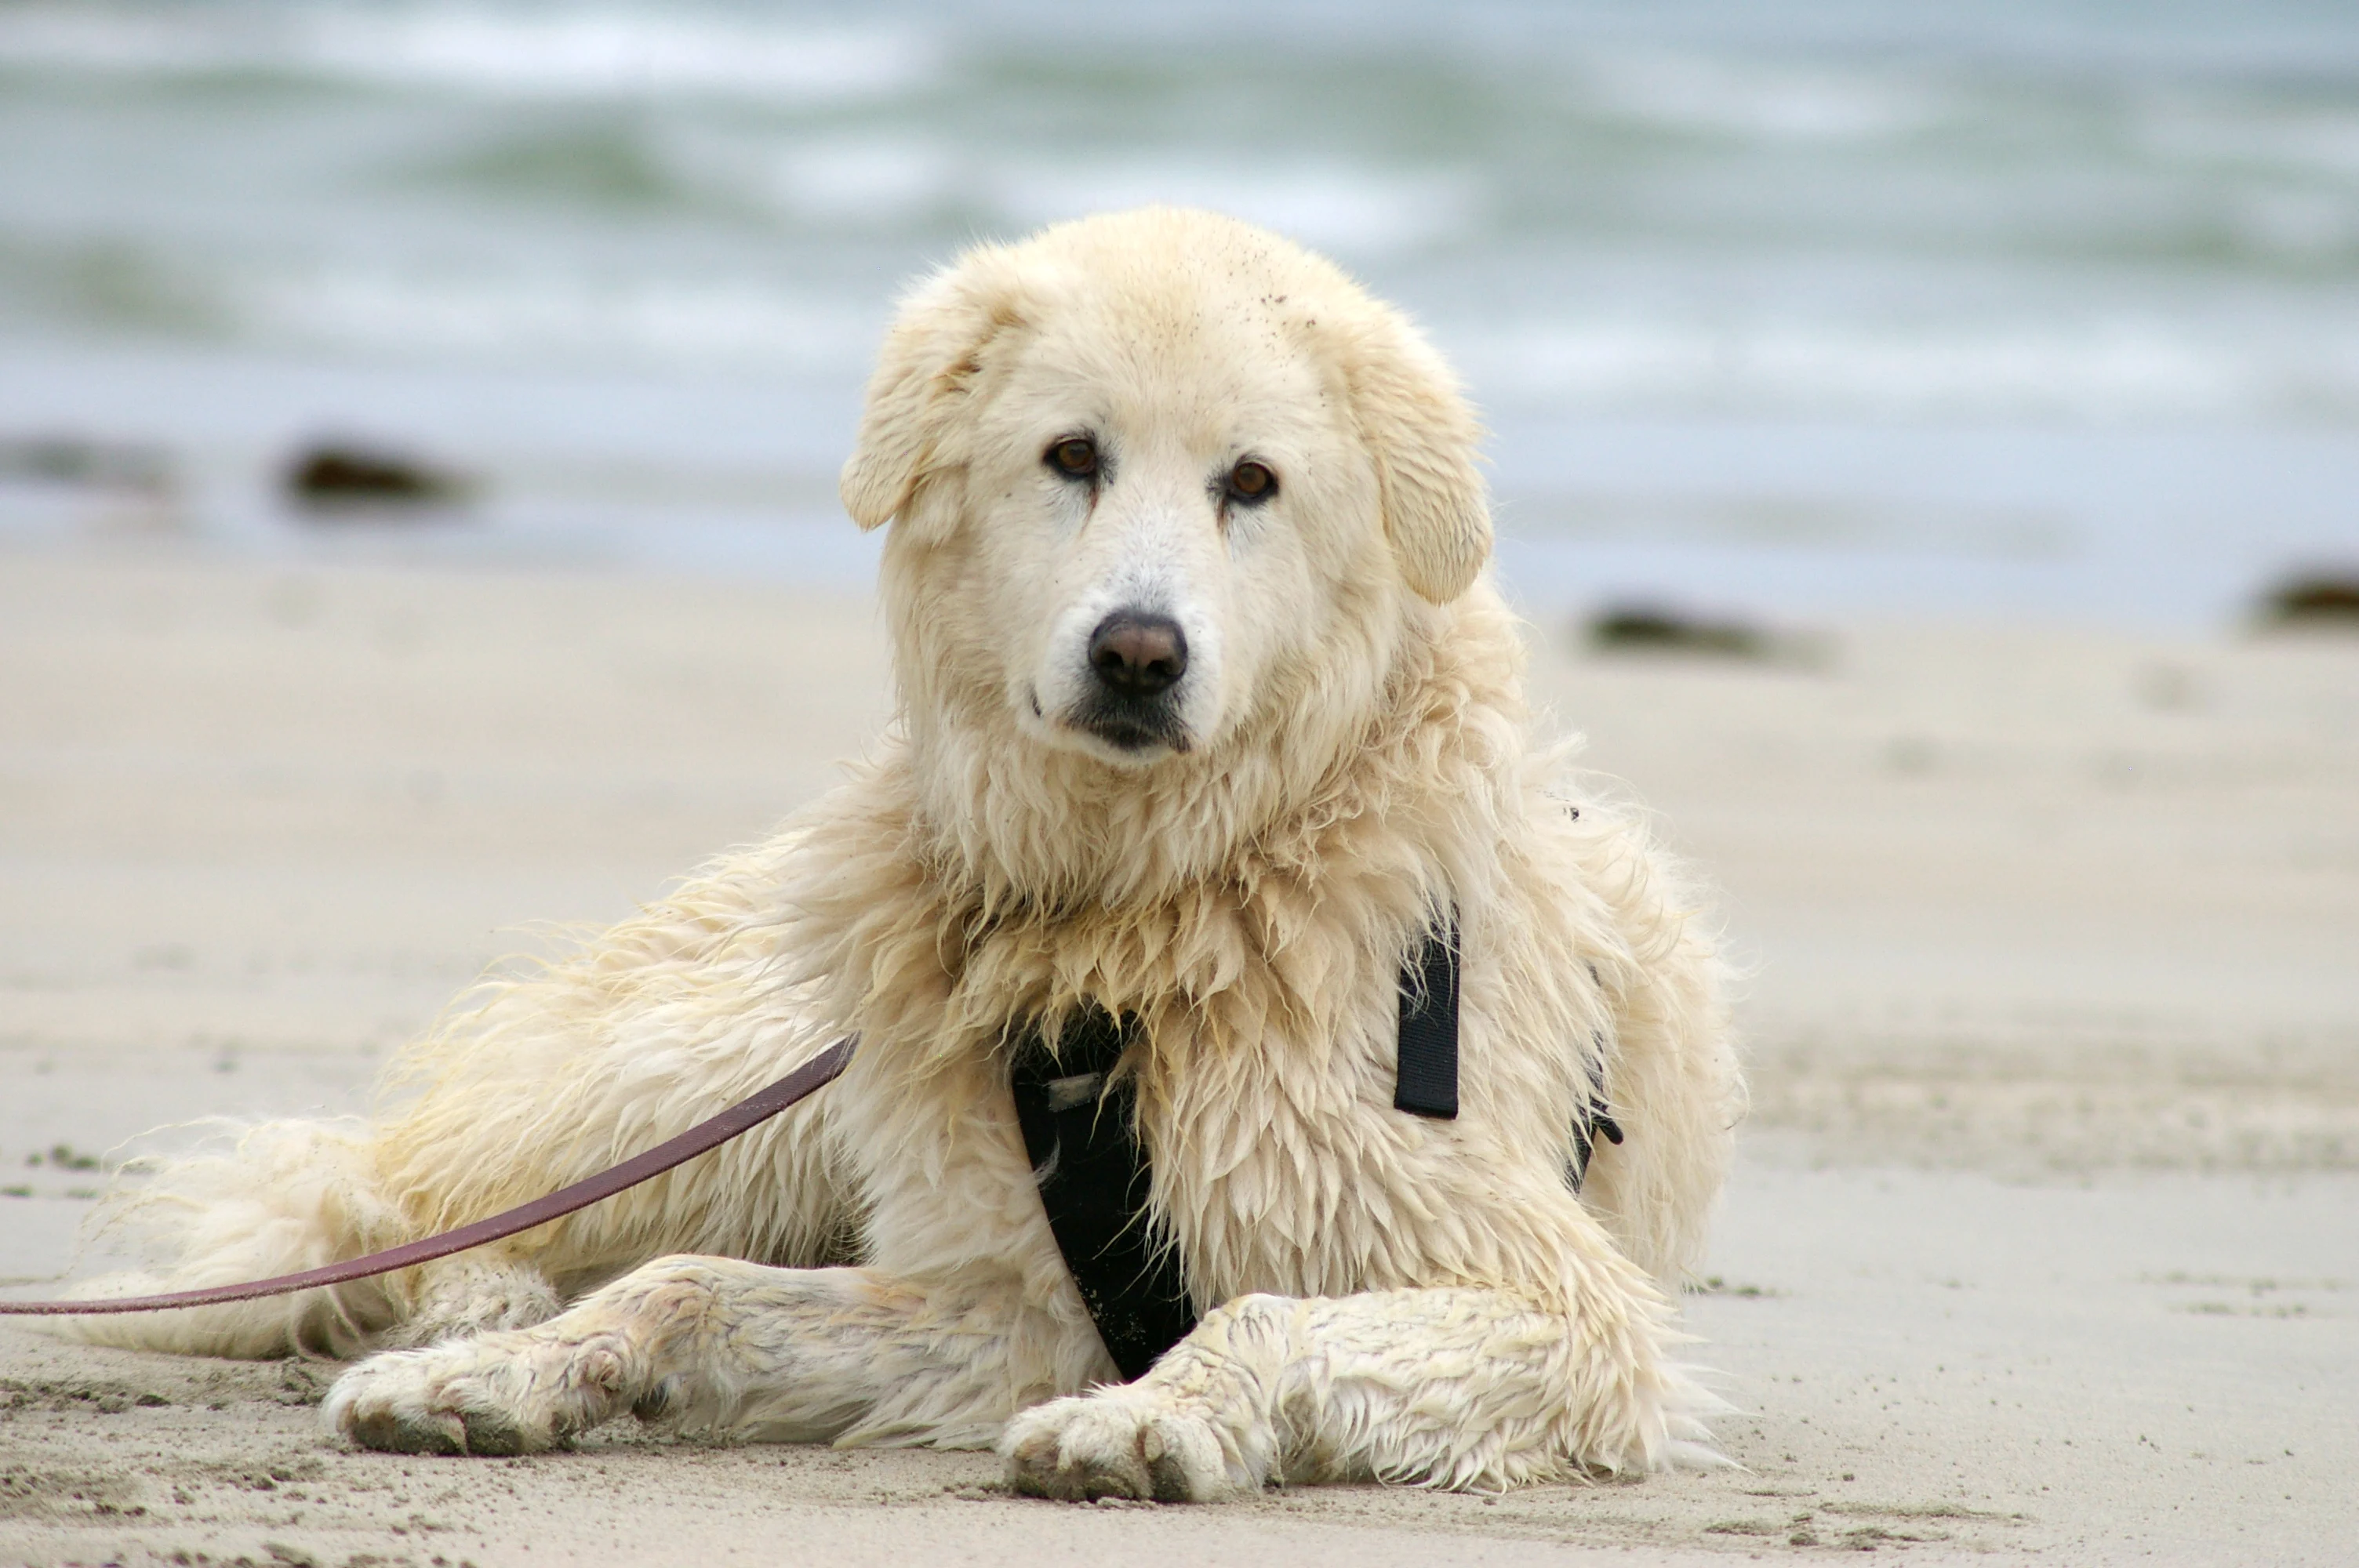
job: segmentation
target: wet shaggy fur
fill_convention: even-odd
[[[912,292],[886,341],[842,490],[855,522],[881,527],[901,718],[852,779],[763,842],[719,858],[649,909],[530,974],[501,981],[407,1053],[375,1122],[265,1124],[226,1152],[163,1162],[130,1206],[165,1223],[178,1253],[148,1287],[202,1285],[322,1264],[475,1219],[588,1174],[711,1115],[846,1033],[861,1042],[844,1077],[767,1126],[621,1196],[494,1248],[337,1291],[175,1314],[83,1320],[88,1337],[216,1356],[358,1356],[324,1406],[331,1429],[368,1446],[454,1453],[531,1452],[625,1414],[734,1438],[999,1446],[1024,1490],[1212,1500],[1280,1480],[1370,1478],[1483,1489],[1708,1456],[1693,1415],[1712,1403],[1673,1361],[1672,1292],[1698,1255],[1742,1103],[1717,968],[1696,897],[1644,832],[1530,734],[1517,627],[1484,574],[1491,538],[1472,416],[1447,370],[1402,318],[1286,241],[1213,215],[1158,210],[1088,221],[968,255]],[[1158,1235],[1176,1249],[1203,1322],[1141,1380],[1120,1386],[1045,1222],[1007,1091],[1011,1039],[1093,1004],[1140,1022],[1129,1057]],[[1443,1122],[1393,1108],[1397,973],[1432,923],[1455,910],[1463,935],[1462,1114]],[[1092,627],[1140,606],[1172,620],[1191,651],[1151,743],[1093,724]],[[1593,1098],[1620,1123],[1576,1195],[1566,1170]],[[1042,456],[1078,438],[1102,459],[1085,483]],[[1275,474],[1274,494],[1245,497],[1224,477],[1250,460]]]

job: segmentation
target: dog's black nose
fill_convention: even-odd
[[[1180,625],[1169,616],[1125,610],[1110,614],[1093,632],[1089,647],[1089,662],[1099,682],[1114,692],[1126,697],[1150,697],[1164,692],[1180,680],[1188,665],[1187,642]]]

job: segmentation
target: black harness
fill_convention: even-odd
[[[1014,1104],[1046,1215],[1069,1270],[1110,1355],[1126,1379],[1136,1379],[1197,1322],[1176,1248],[1149,1223],[1151,1178],[1147,1152],[1136,1131],[1136,1087],[1128,1076],[1108,1078],[1136,1035],[1136,1021],[1092,1006],[1066,1022],[1053,1057],[1037,1023],[1021,1038],[1010,1069]],[[1396,1109],[1437,1119],[1455,1119],[1458,1108],[1461,951],[1455,920],[1430,933],[1400,975]],[[1624,1134],[1593,1094],[1566,1174],[1577,1194],[1597,1137],[1620,1144]]]

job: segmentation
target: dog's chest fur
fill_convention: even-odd
[[[1230,844],[1214,867],[1144,898],[1075,900],[1049,912],[973,870],[969,816],[947,810],[922,784],[947,765],[910,749],[887,752],[863,789],[832,802],[843,821],[813,820],[795,856],[792,944],[821,1011],[864,1038],[860,1059],[827,1112],[858,1189],[869,1259],[883,1267],[928,1273],[1014,1266],[1034,1290],[1071,1292],[1026,1155],[1008,1087],[1009,1054],[1033,1025],[1093,1006],[1138,1020],[1138,1127],[1153,1169],[1153,1216],[1176,1244],[1200,1306],[1254,1291],[1308,1296],[1446,1282],[1491,1283],[1551,1272],[1564,1230],[1593,1224],[1565,1179],[1575,1129],[1607,1075],[1614,1016],[1588,958],[1618,942],[1570,843],[1564,809],[1522,783],[1523,733],[1513,713],[1514,635],[1503,611],[1478,595],[1334,769],[1304,776],[1299,802]],[[1395,1109],[1400,967],[1444,909],[1462,913],[1461,1116],[1442,1122]],[[1071,813],[1032,822],[1038,833],[1093,840],[1119,826]]]
[[[1026,1272],[1053,1282],[1064,1267],[1044,1215],[1007,1085],[1011,1055],[1035,1030],[1092,1006],[1138,1019],[1137,1039],[1121,1065],[1136,1087],[1137,1133],[1152,1172],[1151,1221],[1175,1244],[1200,1309],[1249,1292],[1320,1295],[1513,1275],[1509,1234],[1582,1219],[1563,1176],[1564,1141],[1592,1069],[1576,1022],[1515,996],[1496,956],[1477,945],[1493,923],[1472,918],[1462,1006],[1462,1116],[1445,1122],[1396,1109],[1401,957],[1424,935],[1423,910],[1402,900],[1375,935],[1311,916],[1274,953],[1248,935],[1259,917],[1202,906],[1093,936],[1011,925],[967,946],[958,974],[945,976],[931,1051],[919,1049],[926,1029],[872,1056],[864,1070],[883,1076],[898,1054],[897,1093],[857,1098],[879,1118],[849,1144],[905,1150],[948,1129],[958,1145],[945,1155],[992,1173],[989,1192],[918,1191],[895,1163],[867,1161],[871,1253],[879,1262],[1016,1260]],[[1390,910],[1396,900],[1343,900],[1353,911]],[[1073,964],[1077,951],[1102,956],[1094,971]],[[962,1036],[962,1049],[944,1054],[937,1043]]]

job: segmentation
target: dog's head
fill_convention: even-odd
[[[1152,210],[1060,225],[1016,246],[980,248],[912,292],[889,333],[842,486],[846,507],[864,528],[895,523],[886,561],[886,596],[901,634],[901,683],[915,722],[936,714],[997,728],[1114,770],[1150,770],[1187,756],[1201,763],[1238,733],[1316,714],[1322,727],[1363,723],[1408,617],[1465,593],[1488,557],[1491,535],[1471,415],[1445,366],[1406,321],[1323,261],[1266,232],[1205,212]]]

